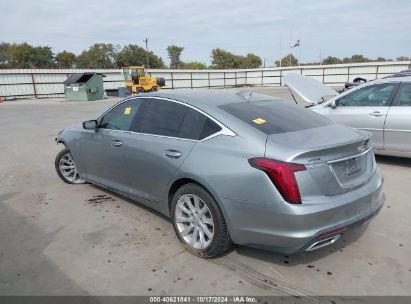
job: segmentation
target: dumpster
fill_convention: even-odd
[[[99,73],[89,72],[84,73],[72,74],[64,81],[64,85],[65,101],[91,101],[103,99],[104,90],[103,83],[103,77],[107,77],[104,75]]]

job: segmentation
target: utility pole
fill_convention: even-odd
[[[289,42],[290,51],[289,60],[289,66],[291,66],[291,61],[292,51],[291,42],[292,44],[291,35],[291,31],[290,29]]]
[[[142,41],[145,42],[146,46],[146,60],[147,68],[149,68],[149,63],[148,48],[148,42],[149,40],[146,36],[145,40]]]
[[[280,69],[282,66],[282,40],[280,37]]]
[[[322,65],[322,53],[320,48],[319,57],[320,61],[320,65]]]

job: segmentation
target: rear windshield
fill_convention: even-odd
[[[258,101],[256,102],[247,102],[227,104],[218,107],[223,110],[261,131],[269,135],[309,129],[323,126],[334,123],[331,120],[303,107],[280,101]]]

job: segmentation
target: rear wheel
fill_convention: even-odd
[[[159,90],[158,89],[157,87],[152,87],[151,90],[151,92],[155,92]]]
[[[142,88],[138,88],[137,90],[137,94],[144,93],[144,89]]]
[[[225,220],[219,207],[211,195],[203,188],[195,184],[186,184],[179,189],[174,196],[171,206],[171,213],[174,229],[179,239],[190,252],[200,257],[209,258],[219,255],[226,251],[230,248],[232,243],[230,238]]]
[[[71,153],[68,148],[64,148],[63,150],[58,153],[55,159],[55,168],[60,178],[65,182],[71,184],[81,184],[86,182],[81,179],[75,164]]]

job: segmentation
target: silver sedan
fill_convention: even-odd
[[[377,167],[369,141],[369,133],[345,127],[307,109],[265,95],[219,90],[191,90],[171,92],[151,93],[127,98],[105,112],[98,118],[67,129],[57,135],[56,141],[66,146],[55,158],[55,167],[62,180],[70,184],[89,182],[112,190],[150,207],[171,218],[177,236],[189,251],[201,257],[213,257],[229,249],[232,243],[268,249],[289,254],[317,249],[334,243],[347,229],[369,221],[382,207],[384,200],[382,188],[383,179]]]
[[[372,133],[371,143],[376,154],[390,155],[404,157],[411,157],[411,77],[408,73],[399,74],[393,76],[368,82],[339,94],[324,85],[313,79],[305,76],[292,74],[286,76],[285,83],[287,86],[298,94],[306,101],[314,105],[310,109],[322,115],[326,116],[336,122],[359,129],[368,131]],[[320,98],[332,96],[332,98],[324,102]]]

